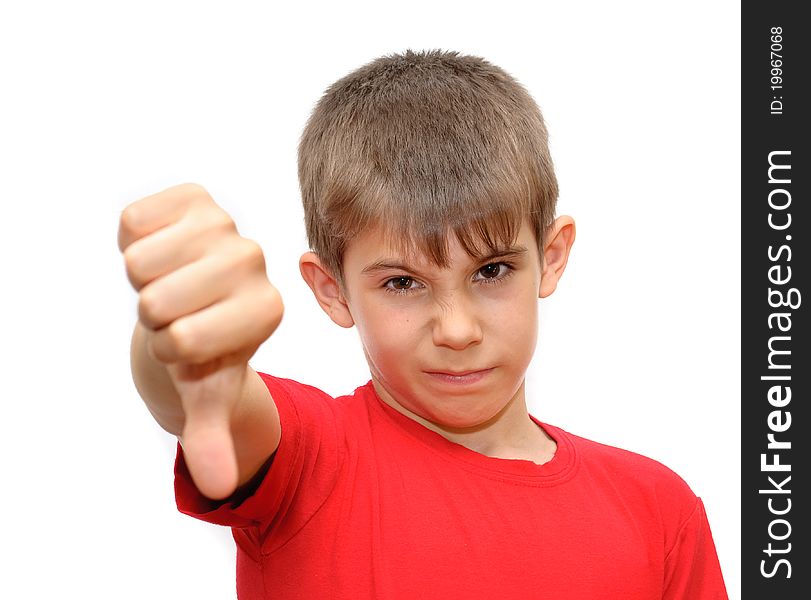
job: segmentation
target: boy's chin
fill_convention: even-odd
[[[480,404],[471,399],[464,404],[452,406],[446,404],[422,407],[418,415],[432,424],[445,430],[461,433],[483,428],[494,421],[503,410],[508,402]]]

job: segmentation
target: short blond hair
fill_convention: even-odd
[[[382,225],[390,242],[407,251],[420,251],[438,266],[448,266],[448,233],[453,232],[466,252],[474,257],[512,245],[524,218],[531,223],[541,252],[543,234],[554,218],[558,187],[548,147],[548,134],[539,108],[524,87],[503,70],[481,58],[442,50],[416,52],[408,51],[375,59],[332,84],[317,104],[303,132],[298,152],[298,170],[309,246],[338,280],[343,281],[342,261],[347,242],[368,227]]]

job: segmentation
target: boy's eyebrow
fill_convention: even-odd
[[[380,271],[390,270],[401,271],[414,271],[415,269],[407,265],[404,260],[392,258],[385,258],[376,261],[363,268],[361,274],[366,275],[370,275]],[[473,257],[477,263],[484,263],[500,259],[512,257],[518,257],[527,253],[528,249],[522,245],[516,245],[508,248],[477,257]]]

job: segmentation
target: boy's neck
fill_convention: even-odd
[[[481,454],[495,458],[528,460],[537,464],[545,464],[555,455],[556,444],[552,438],[530,418],[525,402],[525,383],[523,382],[516,393],[500,412],[483,424],[468,429],[447,427],[433,422],[405,408],[391,396],[375,377],[372,384],[381,400],[402,414],[441,435],[448,440]]]

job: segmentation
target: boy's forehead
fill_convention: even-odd
[[[366,229],[348,241],[345,250],[345,256],[353,255],[358,257],[362,262],[393,261],[417,265],[431,263],[430,259],[417,242],[411,236],[391,231],[380,226],[376,226]]]
[[[367,229],[348,241],[344,253],[345,260],[351,256],[364,264],[360,265],[361,269],[387,263],[395,263],[417,267],[437,267],[436,263],[425,250],[419,240],[412,235],[395,231],[380,225],[376,225]],[[478,245],[477,256],[471,256],[462,246],[454,232],[449,229],[444,232],[443,239],[447,245],[450,262],[463,261],[497,254],[516,253],[524,253],[535,244],[531,226],[528,222],[524,221],[513,243],[495,248],[490,247],[482,241]]]

